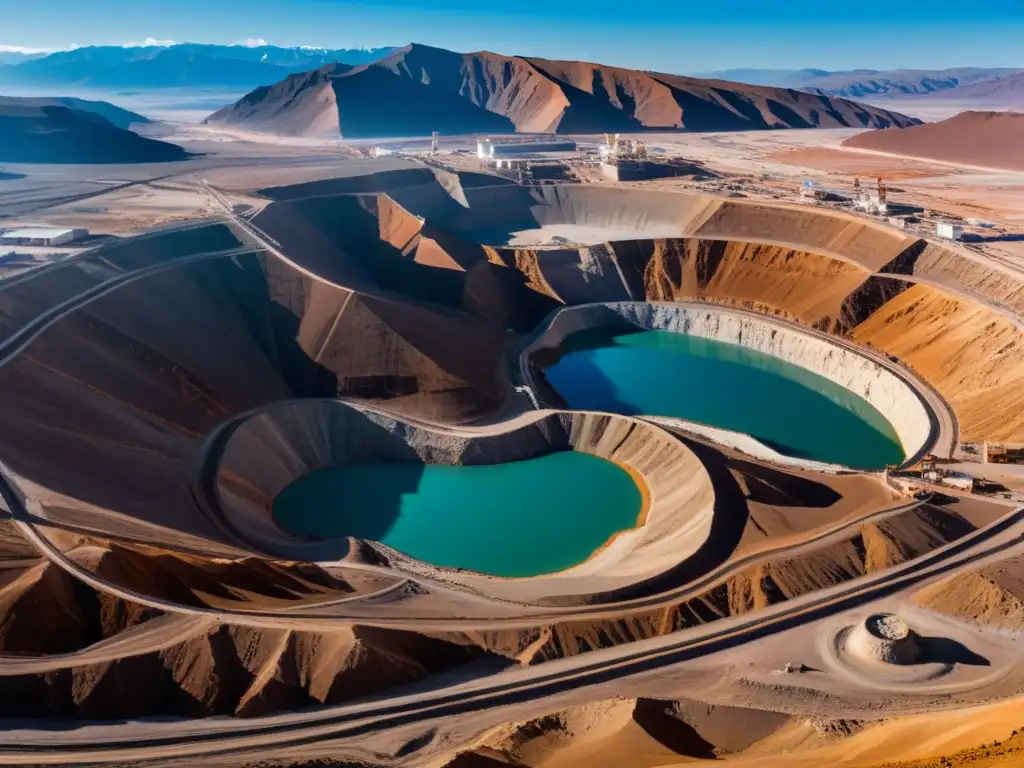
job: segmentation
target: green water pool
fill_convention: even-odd
[[[864,399],[828,379],[780,359],[740,346],[667,331],[614,332],[604,328],[575,333],[563,342],[560,359],[544,371],[549,382],[573,409],[607,411],[629,415],[655,415],[679,418],[750,435],[784,455],[864,469],[881,469],[890,464],[902,462],[906,455],[894,429],[882,414]]]
[[[440,566],[459,568],[502,577],[527,577],[561,571],[585,561],[619,531],[634,527],[642,510],[643,496],[628,472],[612,462],[581,452],[563,451],[523,461],[483,466],[450,466],[401,463],[366,463],[319,469],[285,487],[274,502],[273,515],[278,524],[292,533],[320,538],[351,536],[381,542],[411,557]]]

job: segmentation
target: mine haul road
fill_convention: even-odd
[[[931,580],[945,578],[952,568],[980,564],[1024,547],[1024,508],[1020,508],[986,527],[904,565],[864,577],[763,610],[756,615],[728,618],[691,630],[492,675],[438,689],[366,703],[290,713],[252,720],[221,718],[175,722],[165,720],[79,728],[35,730],[13,721],[5,731],[5,743],[0,746],[0,765],[87,764],[181,758],[269,755],[276,749],[294,749],[314,744],[319,748],[330,742],[414,724],[423,725],[448,717],[530,701],[536,703],[546,697],[619,679],[656,675],[667,666],[726,650],[845,611]]]
[[[111,662],[125,657],[157,652],[214,628],[218,623],[215,618],[174,613],[170,613],[152,619],[76,652],[37,657],[29,656],[0,654],[0,677],[46,673],[66,668]]]
[[[241,256],[261,252],[254,248],[240,247],[223,251],[195,254],[166,261],[128,272],[94,286],[84,292],[54,306],[8,336],[0,342],[0,365],[5,365],[18,355],[37,337],[52,325],[67,315],[83,306],[112,292],[125,285],[150,275],[200,261]],[[0,283],[0,289],[10,287]]]

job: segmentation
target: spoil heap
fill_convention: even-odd
[[[893,614],[873,614],[852,629],[846,641],[846,650],[863,660],[905,665],[915,663],[921,653],[917,636],[902,619]]]

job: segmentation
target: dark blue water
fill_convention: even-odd
[[[440,566],[465,569],[503,577],[525,577],[561,571],[585,561],[619,531],[635,527],[642,510],[642,494],[628,473],[616,464],[585,453],[566,451],[524,461],[488,466],[447,466],[398,463],[369,463],[319,469],[287,486],[274,502],[273,517],[285,530],[318,538],[350,536],[382,542],[414,558]]]
[[[791,363],[736,345],[665,331],[647,331],[623,334],[599,329],[571,335],[562,346],[563,357],[544,371],[551,384],[573,409],[607,411],[624,414],[669,416],[748,434],[785,455],[862,469],[878,469],[904,460],[905,454],[894,428],[871,404],[838,384]]]

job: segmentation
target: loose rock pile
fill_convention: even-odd
[[[893,614],[873,614],[853,628],[846,643],[847,650],[852,654],[866,660],[905,665],[915,663],[920,655],[918,637],[901,618]]]

